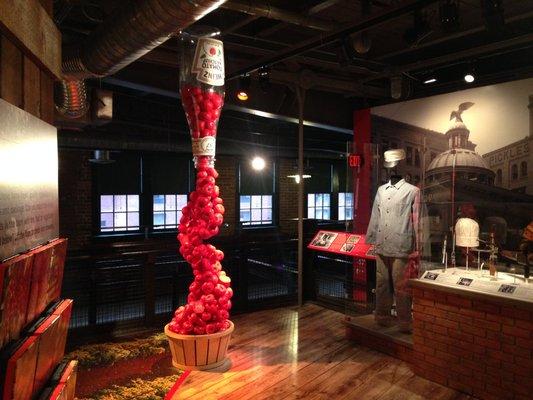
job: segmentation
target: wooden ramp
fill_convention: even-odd
[[[217,371],[192,371],[185,380],[172,399],[194,399],[203,400],[216,399],[257,400],[304,399],[308,400],[325,399],[463,399],[470,398],[450,389],[416,376],[405,362],[356,344],[345,337],[344,315],[312,304],[308,304],[301,308],[287,308],[263,311],[234,317],[235,329],[229,349],[231,365]]]

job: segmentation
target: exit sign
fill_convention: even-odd
[[[360,167],[361,165],[361,155],[351,154],[348,157],[348,163],[350,167]]]

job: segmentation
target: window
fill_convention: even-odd
[[[312,219],[329,220],[330,218],[330,193],[309,193],[308,196],[308,206],[307,204],[308,212],[308,218]]]
[[[240,221],[242,225],[269,225],[273,223],[272,212],[272,195],[240,195]]]
[[[420,152],[418,148],[416,148],[415,151],[415,161],[414,159],[415,166],[419,167],[420,165]]]
[[[409,146],[407,146],[406,149],[406,161],[407,165],[413,165],[413,147]]]
[[[179,224],[182,214],[182,209],[187,205],[187,195],[183,194],[167,194],[165,195],[161,194],[153,196],[153,228],[157,230],[164,229],[176,229]]]
[[[511,179],[513,180],[517,180],[518,178],[518,168],[516,164],[513,164],[511,168]]]
[[[498,169],[496,175],[496,183],[497,185],[501,185],[502,183],[502,170],[500,169]]]
[[[260,170],[254,170],[249,159],[244,159],[239,164],[239,219],[241,226],[248,226],[255,227],[275,224],[275,215],[274,211],[275,207],[276,171],[276,164],[271,160],[267,160],[264,169]]]
[[[528,173],[527,163],[526,161],[522,161],[520,165],[520,177],[527,177]]]
[[[100,195],[100,232],[107,232],[130,231],[135,231],[139,230],[139,195]]]
[[[353,218],[353,193],[343,192],[338,193],[338,220],[349,220]]]

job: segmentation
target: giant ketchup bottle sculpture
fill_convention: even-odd
[[[221,262],[224,257],[224,253],[205,241],[218,234],[225,210],[216,181],[218,174],[214,167],[217,126],[224,100],[224,63],[222,42],[213,38],[219,33],[203,28],[195,32],[184,32],[180,35],[181,47],[180,84],[180,94],[190,129],[196,174],[196,189],[190,194],[187,206],[183,208],[179,228],[178,240],[180,244],[180,253],[193,269],[194,280],[189,287],[189,292],[186,305],[179,307],[168,327],[173,332],[180,334],[191,334],[198,335],[215,333],[230,328],[229,313],[233,292],[230,286],[231,280],[222,269]]]

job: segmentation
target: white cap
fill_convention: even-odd
[[[479,227],[478,223],[474,220],[469,218],[459,218],[455,226],[455,233],[456,237],[455,240],[456,246],[463,247],[479,247],[479,242],[478,238],[479,234]]]
[[[404,149],[391,149],[393,150],[388,150],[384,152],[384,167],[387,168],[392,168],[398,165],[399,161],[403,160],[406,158],[406,154]]]

